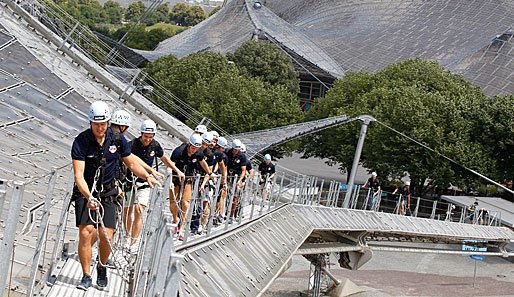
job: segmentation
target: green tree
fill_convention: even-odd
[[[184,25],[189,26],[193,26],[199,23],[207,18],[207,15],[203,9],[203,8],[197,5],[193,5],[189,9],[184,21]]]
[[[123,14],[123,10],[119,3],[111,0],[108,0],[104,5],[103,9],[104,9],[106,20],[107,23],[114,24],[120,24]]]
[[[451,74],[435,62],[428,62],[417,59],[391,65],[386,69],[375,74],[360,73],[349,73],[342,79],[336,82],[325,98],[320,98],[309,116],[320,118],[345,114],[352,117],[364,114],[372,115],[379,121],[425,144],[439,152],[470,168],[485,173],[494,163],[488,155],[484,145],[473,136],[472,119],[465,116],[464,110],[472,108],[475,103],[485,101],[485,96],[480,89],[471,85],[460,76]],[[477,179],[460,167],[437,155],[415,144],[377,123],[372,123],[369,128],[361,159],[362,164],[367,168],[378,171],[383,179],[395,181],[408,174],[418,186],[427,183],[445,188],[451,183],[462,187],[475,184]],[[330,159],[329,163],[337,164],[343,169],[350,169],[360,128],[360,121],[340,126],[316,133],[310,141],[301,143],[305,157],[315,156]]]
[[[232,54],[227,54],[227,58],[236,64],[242,73],[247,73],[252,76],[259,77],[265,82],[274,85],[284,85],[291,92],[297,94],[299,91],[299,74],[294,68],[291,59],[269,42],[249,40],[245,42]]]
[[[127,9],[125,15],[125,19],[129,21],[136,21],[142,16],[146,9],[146,7],[142,1],[138,1],[130,4]]]
[[[213,120],[229,133],[236,133],[269,128],[298,122],[304,118],[297,104],[296,94],[290,93],[283,85],[271,86],[262,82],[262,80],[242,75],[234,64],[229,64],[227,58],[220,54],[209,52],[192,54],[179,60],[173,57],[163,57],[149,64],[145,70],[164,87],[202,113]]]
[[[220,6],[216,6],[208,15],[208,17],[212,16],[213,15],[220,10],[221,10],[221,7]]]
[[[144,22],[149,26],[158,23],[168,22],[169,18],[169,12],[168,3],[162,3],[164,4],[160,4],[153,14]]]
[[[470,111],[465,116],[474,119],[472,128],[473,136],[484,144],[492,158],[496,161],[496,166],[490,176],[503,183],[514,180],[514,153],[514,95],[502,97],[495,96],[487,99],[481,102],[477,102]]]
[[[185,25],[185,20],[188,15],[189,9],[190,9],[188,5],[182,2],[180,2],[173,6],[169,13],[170,22],[173,24]]]
[[[161,29],[153,29],[147,32],[144,25],[137,25],[128,35],[123,44],[131,48],[145,50],[152,50],[156,47],[158,43],[167,38],[171,37],[167,32]],[[109,36],[115,40],[119,40],[127,32],[131,25],[127,25],[117,30],[112,36]]]

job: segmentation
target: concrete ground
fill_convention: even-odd
[[[472,286],[475,261],[468,256],[415,253],[374,252],[372,259],[357,271],[352,271],[340,268],[335,259],[330,269],[336,276],[348,278],[366,291],[362,293],[351,295],[356,297],[387,296],[514,296],[514,264],[503,258],[495,257],[485,257],[485,261],[476,261],[477,269],[476,288]],[[307,292],[308,280],[310,266],[308,261],[301,256],[293,256],[293,266],[276,280],[263,296],[270,297],[281,296],[286,297],[301,296]],[[437,248],[443,245],[436,245]]]

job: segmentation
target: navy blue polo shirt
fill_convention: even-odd
[[[187,151],[188,144],[183,144],[173,150],[170,160],[175,163],[176,167],[180,170],[187,176],[191,176],[195,175],[197,171],[201,168],[200,163],[203,159],[204,155],[202,150],[197,150],[192,156],[188,156]]]
[[[259,168],[258,169],[261,174],[261,175],[266,176],[264,175],[268,175],[270,176],[275,173],[275,167],[270,161],[269,165],[265,164],[267,163],[263,161],[263,162],[259,164]]]
[[[221,152],[219,148],[217,148],[214,152],[215,158],[216,156],[215,162],[219,164],[222,162],[226,165],[228,161],[227,157],[225,153]],[[220,174],[221,174],[221,169],[219,165],[217,173]]]
[[[216,156],[212,151],[210,148],[206,148],[203,152],[204,154],[204,158],[208,166],[213,166],[217,163]]]
[[[233,153],[233,149],[230,149],[226,154],[228,158],[228,160],[227,167],[229,172],[234,172],[232,173],[241,174],[242,172],[242,168],[240,167],[246,166],[247,160],[246,156],[239,151],[234,157]]]
[[[116,145],[113,138],[113,132],[110,127],[106,131],[106,137],[102,148],[96,140],[91,129],[88,129],[80,133],[75,139],[72,146],[71,154],[72,160],[85,161],[84,178],[90,187],[92,185],[97,168],[95,156],[95,151],[98,151],[99,158],[102,159],[105,146],[108,145],[103,183],[106,184],[112,181],[119,170],[118,154],[121,154],[121,157],[128,157],[131,153],[130,148],[124,136],[120,133],[121,142],[121,146]],[[89,139],[89,147],[86,139],[86,138]]]
[[[148,166],[152,167],[155,157],[161,158],[165,154],[160,144],[154,138],[148,146],[143,146],[141,141],[141,137],[138,138],[136,138],[129,142],[129,146],[131,147],[131,152],[135,155],[142,159]],[[139,142],[136,146],[136,142]]]
[[[381,186],[381,182],[377,179],[379,178],[375,178],[375,179],[374,181],[372,177],[371,176],[368,180],[368,186],[373,189],[375,190],[378,189],[379,186]]]
[[[250,160],[247,160],[246,169],[248,171],[252,170],[253,168]]]
[[[410,194],[410,189],[405,186],[401,186],[400,188],[399,186],[398,193],[401,194],[403,196],[409,196]]]

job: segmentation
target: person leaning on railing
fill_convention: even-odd
[[[472,205],[468,206],[466,210],[470,213],[466,216],[466,217],[464,221],[466,223],[474,223],[472,222],[474,218],[473,218],[477,210],[478,203],[476,200]]]
[[[271,187],[272,181],[275,175],[275,165],[271,163],[272,159],[270,154],[266,154],[264,157],[264,162],[260,163],[258,168],[259,172],[260,179],[259,184],[261,187],[261,196],[263,199],[263,201],[267,201],[268,195],[268,193]]]
[[[392,193],[394,196],[397,192],[400,195],[402,195],[402,199],[399,206],[400,207],[399,212],[400,215],[403,215],[405,212],[405,197],[407,197],[407,208],[410,209],[410,201],[411,197],[410,188],[410,181],[406,181],[404,186],[397,187]]]
[[[371,190],[371,195],[368,196],[368,203],[370,210],[374,210],[374,205],[376,197],[380,192],[381,188],[381,183],[377,177],[377,173],[376,172],[372,172],[371,177],[367,180],[363,186],[363,188],[369,187]]]
[[[199,149],[202,145],[202,137],[198,134],[192,134],[187,143],[183,143],[172,152],[171,158],[171,168],[176,172],[177,176],[173,178],[174,187],[170,186],[170,211],[173,217],[174,223],[178,224],[178,208],[177,203],[181,202],[180,226],[175,231],[178,235],[178,240],[183,240],[186,221],[192,196],[193,186],[193,181],[196,175],[202,167],[208,174],[206,174],[199,190],[203,192],[205,185],[212,174],[209,170],[208,165],[204,159],[203,152]]]
[[[239,139],[235,139],[232,143],[232,149],[228,150],[226,154],[228,158],[227,166],[230,178],[235,178],[236,174],[237,176],[236,187],[231,207],[230,216],[228,219],[229,223],[232,223],[236,210],[242,189],[243,180],[246,174],[246,166],[247,160],[245,155],[241,151],[243,143]]]

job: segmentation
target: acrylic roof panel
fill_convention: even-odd
[[[256,28],[264,32],[296,53],[329,73],[333,76],[339,78],[344,76],[344,70],[320,47],[299,30],[298,30],[292,25],[280,18],[266,7],[256,8],[252,6],[253,1],[246,0],[247,8],[250,16]]]
[[[17,41],[0,51],[0,58],[2,62],[1,68],[6,71],[12,73],[16,73],[18,77],[33,84],[49,94],[56,96],[58,95],[69,87],[68,85],[54,74],[32,55],[29,51],[24,50],[23,46]]]
[[[0,27],[0,48],[6,46],[10,41],[14,40],[14,37],[7,32],[3,27]]]
[[[463,76],[476,85],[483,86],[484,91],[488,94],[507,95],[514,93],[514,37],[513,39],[514,29],[507,34],[503,34],[491,41],[489,45],[463,61],[460,65]]]
[[[509,31],[514,23],[514,1],[507,0],[487,1],[480,0],[468,1],[459,0],[443,1],[332,1],[327,0],[315,1],[287,1],[268,0],[266,6],[310,37],[344,68],[353,71],[363,70],[373,72],[380,70],[393,63],[411,58],[420,57],[424,59],[436,60],[443,66],[457,73],[461,73],[472,82],[482,87],[487,94],[510,94],[514,92],[514,85],[510,84],[513,71],[509,65],[513,58],[511,49],[512,40],[505,41],[506,46],[501,49],[503,55],[496,59],[495,65],[488,65],[493,62],[483,61],[468,71],[463,64],[471,56],[482,56],[482,51],[490,46],[492,39]]]
[[[415,57],[438,60],[441,64],[451,69],[451,65],[488,44],[492,37],[508,29],[513,22],[514,6],[513,1],[485,1],[481,0],[469,1],[454,0],[450,1],[330,1],[301,1],[302,5],[297,5],[298,1],[281,1],[271,0],[266,2],[266,6],[283,18],[303,31],[324,48],[342,65],[354,71],[363,70],[376,71],[391,63]]]
[[[336,77],[341,77],[342,70],[375,72],[385,68],[390,64],[416,57],[437,61],[443,66],[455,73],[462,73],[468,80],[481,87],[489,95],[514,93],[514,84],[512,80],[512,40],[506,40],[495,59],[483,59],[483,51],[490,47],[495,36],[504,35],[512,30],[514,22],[514,0],[450,0],[424,1],[420,0],[392,1],[276,0],[259,1],[265,6],[256,10],[251,0],[232,0],[219,13],[196,26],[162,42],[154,52],[138,51],[151,61],[170,53],[182,57],[194,52],[209,51],[224,53],[233,51],[243,42],[252,38],[259,28],[266,37],[271,37],[283,46]]]
[[[162,56],[173,54],[180,58],[196,52],[208,51],[219,52],[223,54],[234,51],[245,41],[250,39],[255,28],[250,21],[246,7],[243,0],[234,0],[227,4],[222,10],[217,13],[215,18],[210,18],[191,28],[173,37],[161,42],[154,51],[136,51],[151,61],[153,61]]]

